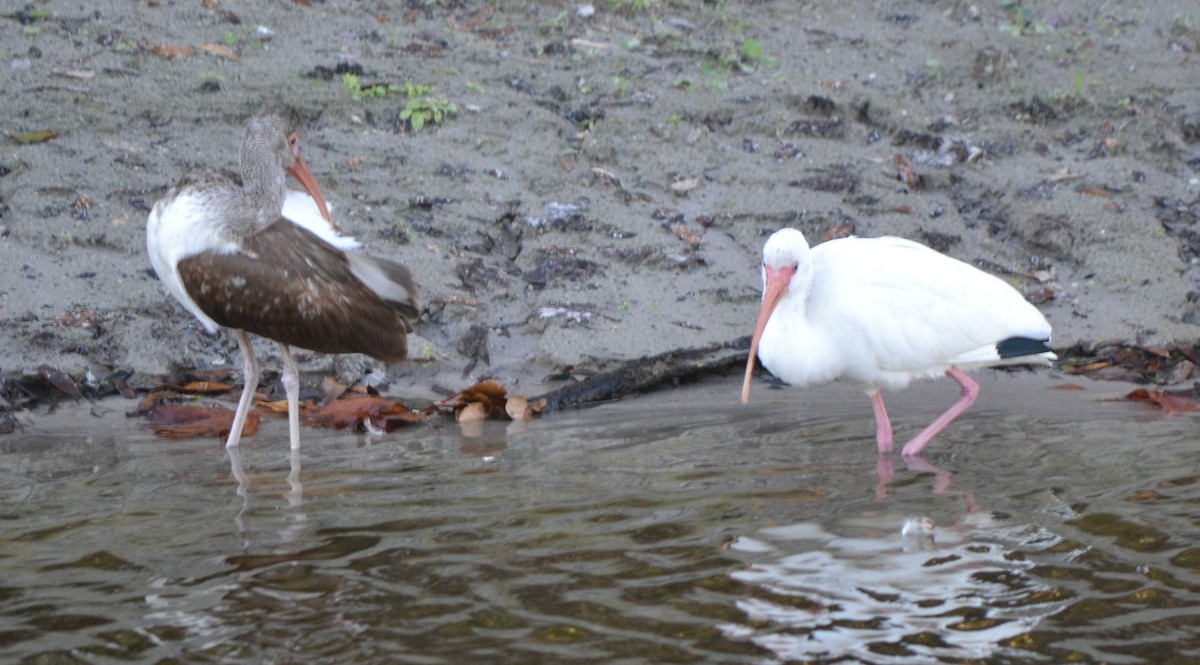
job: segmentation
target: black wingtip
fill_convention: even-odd
[[[996,348],[1000,359],[1006,359],[1037,355],[1052,351],[1047,345],[1048,340],[1040,340],[1022,337],[1011,337],[997,343]]]

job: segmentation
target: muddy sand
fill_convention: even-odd
[[[77,379],[131,370],[131,383],[147,385],[177,366],[228,367],[240,364],[233,336],[210,337],[164,290],[149,267],[143,231],[150,206],[193,165],[233,168],[246,119],[268,108],[294,110],[305,119],[301,145],[341,225],[377,253],[413,267],[426,309],[411,340],[412,362],[390,368],[395,396],[431,396],[490,376],[527,395],[552,387],[564,371],[584,373],[666,350],[732,340],[750,333],[758,302],[760,248],[770,231],[795,225],[814,241],[827,234],[903,235],[1004,276],[1042,309],[1055,327],[1055,349],[1121,343],[1159,349],[1196,343],[1200,242],[1200,16],[1193,3],[1034,3],[719,2],[651,0],[584,2],[344,2],[222,4],[217,0],[61,1],[10,7],[0,20],[0,130],[0,374],[12,385],[50,365]],[[415,130],[405,109],[447,114]],[[330,372],[331,358],[304,353],[306,369]],[[333,369],[350,377],[372,361],[349,358]],[[275,344],[259,340],[266,369],[278,368]]]

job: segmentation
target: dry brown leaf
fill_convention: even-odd
[[[1156,404],[1162,408],[1165,413],[1176,413],[1196,411],[1200,406],[1197,401],[1197,397],[1192,390],[1168,392],[1156,389],[1150,390],[1142,388],[1126,394],[1125,399],[1132,401],[1144,401]]]
[[[1160,493],[1147,489],[1137,490],[1133,495],[1126,497],[1126,500],[1138,502],[1155,502],[1169,500],[1169,497]]]
[[[285,415],[288,413],[288,401],[285,399],[282,400],[270,401],[256,401],[255,406],[262,408],[264,408],[273,413]]]
[[[488,415],[503,413],[507,390],[497,382],[489,380],[472,385],[460,392],[457,407],[463,407],[472,403],[482,403]]]
[[[1081,194],[1106,198],[1110,198],[1113,194],[1103,187],[1084,187],[1077,190]]]
[[[320,401],[321,405],[332,403],[340,398],[349,390],[349,386],[340,383],[333,377],[327,376],[322,379],[322,397]]]
[[[226,438],[231,430],[234,415],[233,411],[217,407],[158,405],[146,417],[158,437],[176,440],[205,437]],[[242,432],[242,437],[251,437],[256,433],[260,423],[260,415],[255,411],[251,411],[247,416]]]
[[[161,389],[150,393],[146,397],[142,399],[137,408],[131,413],[134,415],[146,415],[153,411],[153,409],[165,400],[176,396],[176,393],[170,390]]]
[[[73,379],[58,368],[50,365],[40,365],[37,369],[39,375],[48,381],[61,391],[71,397],[77,399],[81,399],[82,395],[77,385]]]
[[[70,310],[56,318],[56,322],[61,325],[68,326],[86,328],[93,328],[102,326],[106,323],[106,319],[104,315],[82,306],[75,306]]]
[[[209,395],[216,394],[222,394],[234,390],[234,386],[220,382],[208,381],[194,381],[178,388],[180,392],[191,394]]]
[[[214,43],[201,43],[196,46],[197,49],[208,54],[233,60],[237,60],[240,56],[238,52],[228,46]]]
[[[356,426],[365,419],[369,419],[373,426],[389,433],[401,425],[425,422],[425,418],[419,414],[414,414],[405,406],[397,401],[376,397],[354,397],[335,401],[325,405],[308,407],[301,415],[302,422],[307,425],[340,429]]]
[[[853,221],[840,222],[827,230],[822,237],[821,242],[826,242],[831,240],[849,237],[855,234],[856,228]]]
[[[683,224],[673,224],[671,229],[678,237],[688,242],[694,246],[698,246],[706,243],[706,239],[701,235],[689,229]]]
[[[194,52],[190,47],[183,45],[158,44],[154,45],[143,45],[143,49],[165,58],[172,59],[181,59],[193,56]]]
[[[507,399],[505,406],[505,411],[510,418],[514,420],[523,420],[531,418],[528,413],[528,399],[520,396],[514,396]]]
[[[487,420],[489,417],[486,407],[482,402],[471,402],[456,413],[456,421],[460,423],[475,423]]]
[[[894,155],[894,162],[899,170],[899,179],[907,186],[915,189],[921,187],[921,182],[920,177],[915,172],[914,166],[908,158],[900,154]]]

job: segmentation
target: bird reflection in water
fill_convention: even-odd
[[[282,494],[287,503],[289,509],[285,514],[289,524],[280,531],[280,542],[295,542],[307,533],[307,515],[303,508],[303,485],[300,477],[301,471],[300,450],[292,448],[289,455],[290,470],[286,479],[289,489]],[[231,474],[237,482],[236,495],[241,498],[242,505],[235,519],[236,531],[243,539],[245,548],[250,546],[249,530],[246,525],[246,517],[250,509],[251,477],[244,471],[240,446],[225,448],[230,464]]]
[[[843,514],[766,529],[738,537],[728,549],[747,563],[731,576],[751,589],[736,603],[747,619],[718,626],[726,636],[753,641],[784,660],[820,660],[883,663],[929,663],[955,659],[982,659],[997,656],[1006,642],[1035,628],[1039,622],[1067,605],[1031,572],[1037,554],[1062,546],[1063,538],[1037,525],[1012,523],[981,509],[970,491],[962,491],[963,509],[938,526],[930,516],[898,516],[885,501],[854,515]],[[932,474],[934,494],[951,494],[952,474],[916,455],[905,459],[909,471]],[[877,498],[882,499],[895,474],[890,455],[879,456]]]
[[[903,458],[909,471],[923,473],[928,473],[934,475],[933,494],[945,494],[950,493],[953,479],[953,474],[949,471],[930,462],[922,455]],[[884,500],[887,496],[887,487],[895,478],[894,460],[890,454],[880,454],[877,460],[876,469],[878,480],[875,490],[876,500]],[[968,513],[979,511],[979,507],[970,491],[961,491]]]

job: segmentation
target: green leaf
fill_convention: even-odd
[[[763,55],[763,46],[759,40],[752,38],[747,38],[743,43],[743,53],[745,57],[751,60],[759,60]]]
[[[44,142],[55,138],[60,134],[56,131],[52,130],[41,130],[18,133],[6,133],[6,136],[16,142],[25,145]]]

